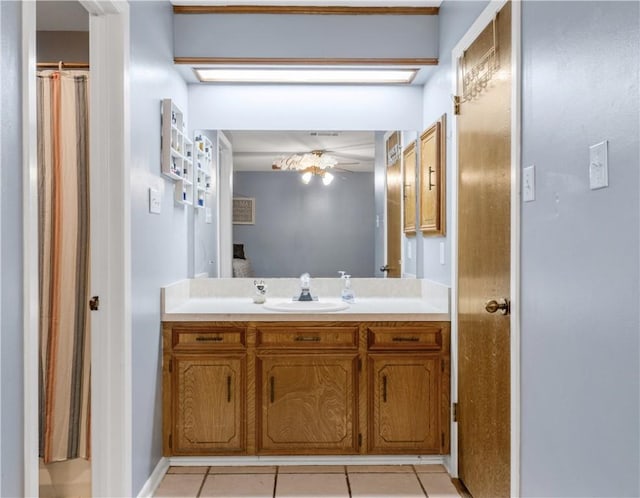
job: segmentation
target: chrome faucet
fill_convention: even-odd
[[[300,276],[300,280],[301,292],[299,298],[298,296],[298,301],[313,301],[310,291],[310,273],[304,273]]]

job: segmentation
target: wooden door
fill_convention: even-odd
[[[403,177],[404,221],[404,233],[408,235],[415,235],[416,231],[416,145],[415,141],[406,147],[403,153],[403,160],[404,166]]]
[[[258,359],[259,383],[260,389],[258,405],[261,409],[258,428],[259,448],[262,453],[305,454],[340,453],[357,453],[357,432],[353,425],[357,425],[357,371],[355,354],[305,355],[266,355]]]
[[[246,395],[244,388],[245,364],[245,355],[228,354],[223,357],[201,357],[204,355],[176,356],[173,367],[177,369],[174,378],[174,407],[173,454],[205,454],[239,452],[245,449],[244,428],[246,424],[244,410]]]
[[[440,358],[402,354],[369,354],[369,451],[373,453],[439,453],[444,442],[441,437],[440,424]]]
[[[510,492],[510,334],[509,317],[499,312],[490,315],[485,309],[485,303],[493,299],[508,298],[510,294],[510,199],[511,125],[510,114],[511,78],[511,4],[507,3],[496,17],[476,39],[457,63],[459,91],[462,102],[458,119],[459,194],[458,207],[459,222],[458,305],[459,417],[459,475],[473,496],[508,496]],[[461,81],[465,75],[469,78],[466,95]]]
[[[400,132],[394,132],[387,140],[386,148],[387,152],[386,186],[387,220],[387,250],[386,273],[387,277],[396,278],[401,278],[401,236],[402,232],[401,207],[402,186],[401,163],[401,153]]]

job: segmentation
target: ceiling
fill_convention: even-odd
[[[63,1],[57,0],[37,0],[36,7],[36,26],[38,31],[89,31],[89,17],[88,13],[82,5],[76,0],[67,0]]]
[[[326,151],[339,160],[337,168],[355,172],[372,172],[374,167],[374,131],[322,131],[224,131],[232,145],[234,166],[234,171],[273,171],[271,165],[278,156],[306,153],[316,150]]]

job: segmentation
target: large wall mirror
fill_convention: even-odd
[[[233,276],[294,277],[306,272],[316,277],[337,277],[340,269],[356,277],[376,277],[376,232],[381,229],[380,214],[376,208],[375,161],[375,131],[224,131],[231,144],[233,157]]]

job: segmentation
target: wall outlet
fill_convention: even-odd
[[[524,202],[530,202],[535,200],[535,165],[531,165],[523,169],[522,184],[522,196]]]
[[[149,187],[149,212],[153,214],[161,214],[161,197],[159,191]]]
[[[608,187],[608,146],[606,140],[597,144],[590,146],[590,155],[589,171],[590,189],[594,190],[597,189]]]

